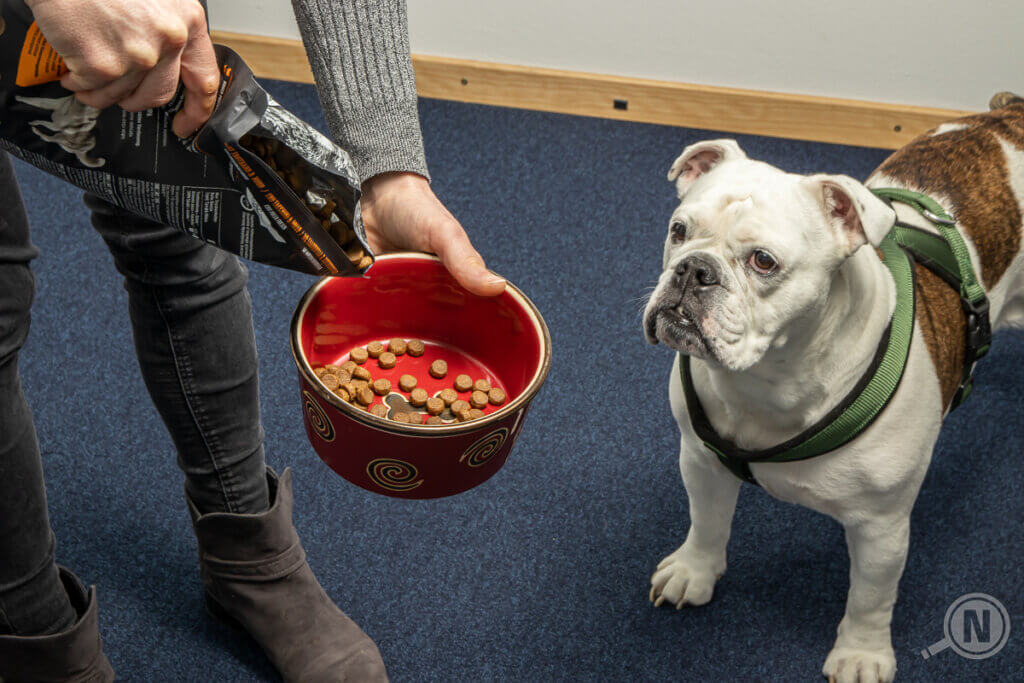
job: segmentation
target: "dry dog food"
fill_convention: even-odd
[[[425,345],[423,341],[418,339],[413,339],[408,341],[407,346],[407,352],[410,356],[417,357],[422,356],[425,350]]]
[[[449,388],[445,388],[437,395],[442,399],[446,405],[450,405],[458,399],[458,394],[453,389]]]
[[[317,378],[322,378],[327,372],[326,368],[322,367],[319,367],[314,369],[314,373]]]
[[[378,365],[384,369],[390,369],[396,366],[397,360],[396,356],[387,350],[386,352],[381,353],[378,359]]]
[[[396,411],[392,416],[392,420],[401,423],[406,423],[419,422],[418,418],[418,413],[413,413],[410,411]]]
[[[383,418],[387,417],[388,408],[384,404],[378,403],[370,406],[370,413],[378,417]]]
[[[489,381],[485,379],[479,379],[474,382],[473,387],[475,391],[479,391],[485,393],[489,392],[492,387]]]
[[[417,385],[417,380],[413,375],[405,374],[399,378],[399,387],[402,391],[407,393],[412,392]]]
[[[483,410],[472,408],[469,411],[469,419],[477,419],[484,416]]]
[[[473,408],[482,409],[489,403],[488,394],[482,391],[476,390],[471,393],[469,403]]]
[[[499,406],[505,402],[507,397],[505,391],[497,387],[492,387],[488,393],[488,400],[492,405]]]
[[[352,359],[341,364],[342,371],[346,372],[351,375],[355,372],[357,365]],[[364,360],[365,363],[365,357]]]
[[[372,384],[372,389],[375,394],[382,396],[387,395],[391,390],[391,382],[385,378],[376,379]]]
[[[369,356],[367,349],[360,347],[353,348],[350,353],[350,357],[353,364],[361,364],[365,363]]]
[[[459,399],[451,403],[450,408],[453,414],[457,415],[460,411],[469,409],[470,405],[467,401]]]
[[[386,351],[385,345],[377,341],[373,341],[366,346],[366,350],[369,357],[376,359],[380,357],[380,355]]]
[[[445,360],[436,360],[431,363],[429,370],[429,374],[436,379],[440,379],[446,376],[448,368]]]
[[[471,409],[467,403],[466,407],[454,412],[459,422],[465,422],[471,419]]]
[[[311,126],[287,111],[261,87],[244,61],[226,46],[214,47],[221,82],[212,116],[192,139],[180,141],[170,133],[170,120],[182,104],[180,94],[161,107],[129,114],[118,107],[98,109],[80,102],[59,80],[69,70],[60,55],[44,38],[25,0],[7,0],[2,3],[0,54],[0,109],[3,113],[0,146],[48,173],[124,208],[248,259],[316,275],[355,275],[372,261],[365,250],[365,236],[357,206],[360,179],[347,153]]]
[[[429,414],[434,415],[439,415],[444,411],[445,407],[444,401],[437,397],[431,397],[426,402],[426,408]]]
[[[410,394],[410,402],[413,406],[420,407],[426,404],[429,397],[429,395],[423,388],[414,388]]]
[[[333,391],[340,386],[339,379],[337,375],[330,373],[325,373],[321,379],[321,381],[328,390]]]
[[[352,374],[353,378],[365,381],[370,381],[372,378],[371,374],[367,368],[363,367],[356,367]]]
[[[357,390],[356,395],[357,401],[365,406],[370,405],[374,399],[374,392],[367,386],[363,386]]]
[[[407,348],[407,344],[405,340],[400,338],[392,338],[388,343],[388,350],[396,356],[405,355]]]
[[[465,374],[461,374],[456,377],[454,384],[454,388],[459,392],[468,392],[473,386],[473,381],[469,375]]]
[[[443,419],[438,416],[434,415],[428,416],[425,424],[430,425],[445,425]]]
[[[336,395],[344,401],[348,402],[350,400],[351,396],[345,386],[340,386],[334,390],[335,395]]]

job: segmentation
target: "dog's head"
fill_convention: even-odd
[[[784,346],[798,324],[810,322],[823,309],[839,266],[863,245],[878,245],[894,222],[894,211],[853,178],[840,175],[804,176],[786,173],[765,163],[749,159],[734,140],[714,140],[689,145],[674,162],[667,177],[676,183],[680,202],[670,218],[663,259],[663,271],[647,305],[644,317],[645,334],[652,344],[660,341],[683,353],[734,371],[746,370],[758,363],[773,346]]]

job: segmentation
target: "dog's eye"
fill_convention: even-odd
[[[758,249],[752,252],[748,260],[748,264],[757,272],[763,275],[767,275],[771,274],[777,270],[778,264],[774,257],[766,251]]]
[[[672,243],[682,243],[686,238],[687,227],[684,223],[677,221],[673,221],[670,226],[670,232]]]

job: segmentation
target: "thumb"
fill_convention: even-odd
[[[446,268],[461,285],[472,293],[482,296],[497,296],[504,291],[506,283],[505,279],[487,270],[483,259],[473,246],[461,225],[453,219],[446,221],[444,228],[435,232],[440,238],[435,240],[432,249],[439,257]]]

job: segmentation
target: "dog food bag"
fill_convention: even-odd
[[[236,53],[225,47],[215,46],[222,78],[216,109],[208,123],[190,140],[182,141],[171,130],[171,121],[184,102],[183,92],[163,107],[133,114],[115,106],[102,111],[80,103],[58,80],[67,70],[61,58],[47,43],[22,0],[2,0],[0,13],[0,147],[34,166],[132,212],[179,229],[247,259],[316,275],[359,275],[373,262],[359,212],[359,178],[346,152],[278,104],[256,81],[251,71]]]

